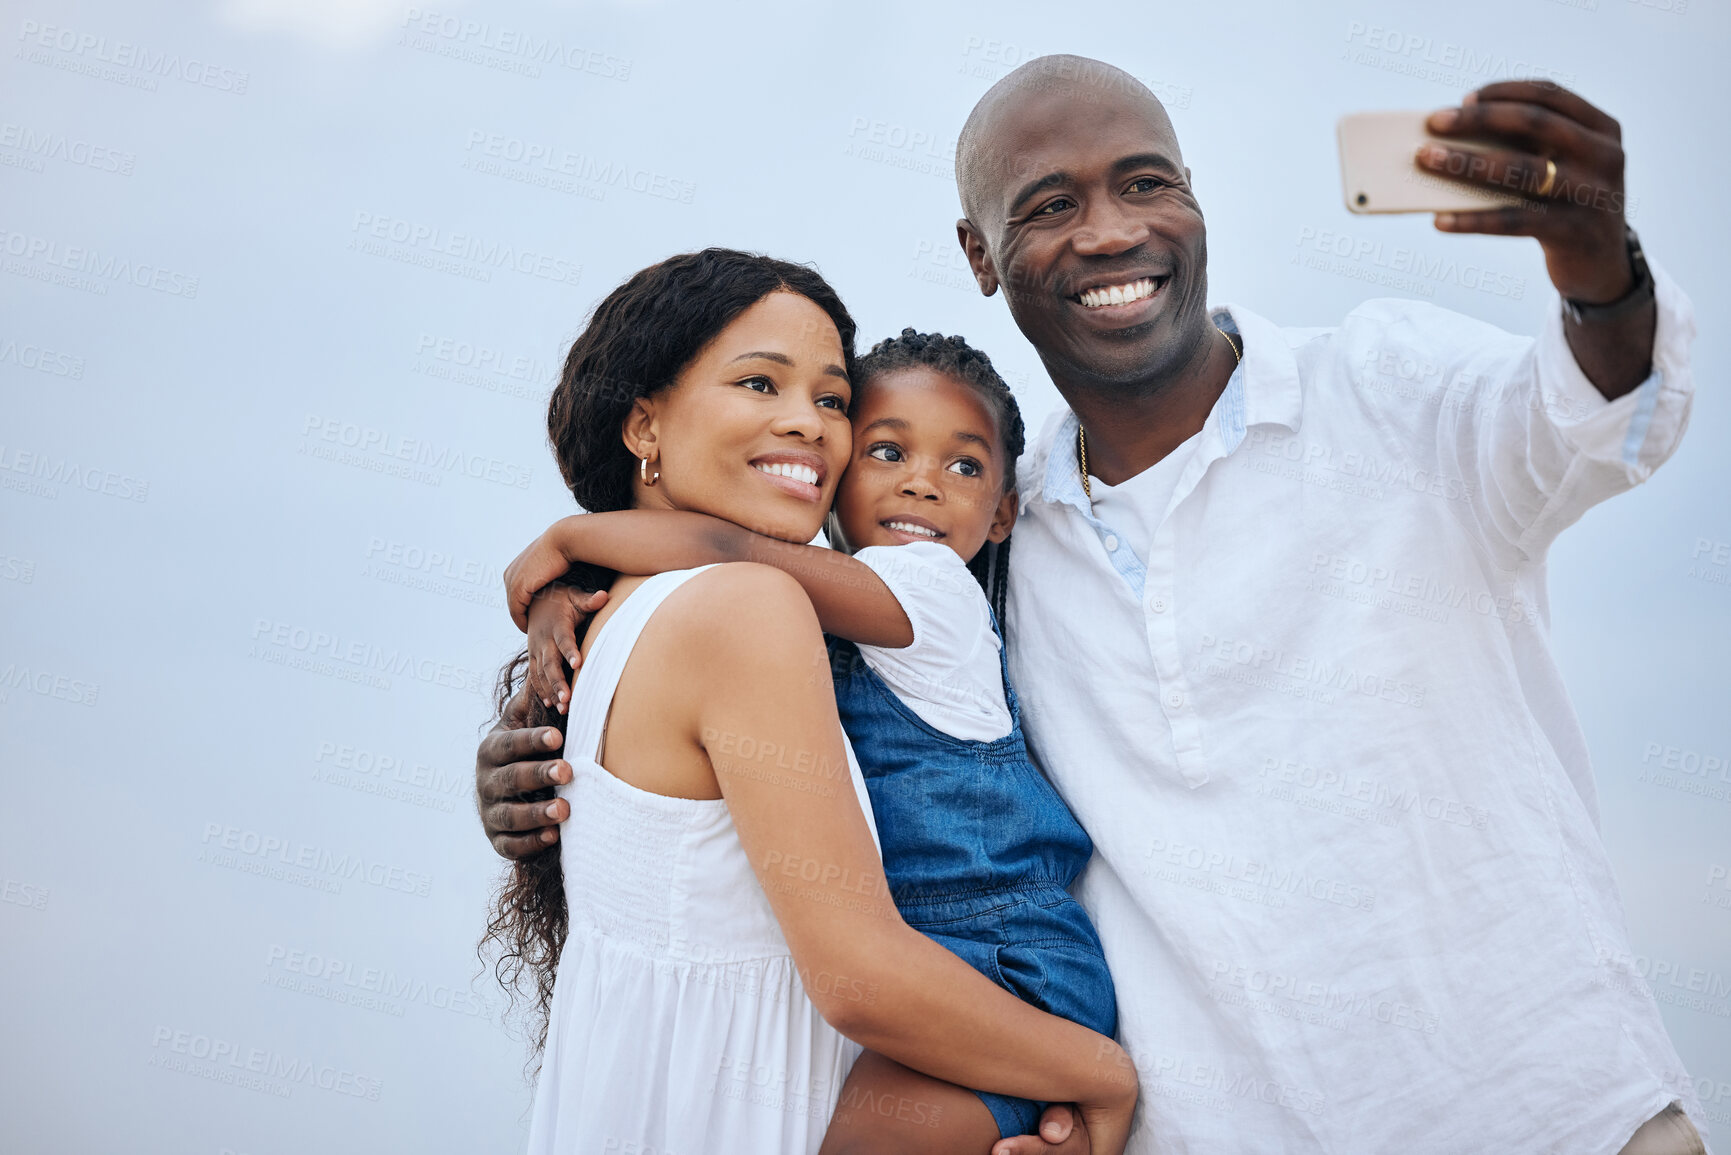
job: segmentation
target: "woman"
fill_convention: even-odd
[[[658,1151],[815,1152],[858,1044],[949,1083],[1027,1099],[1080,1103],[1096,1150],[1121,1151],[1136,1093],[1132,1065],[1112,1040],[1020,1001],[904,923],[886,891],[860,774],[838,724],[823,638],[809,600],[790,576],[757,564],[733,563],[616,580],[586,634],[566,742],[574,779],[560,791],[573,815],[559,847],[516,865],[488,935],[534,974],[547,1025],[531,1135],[531,1152],[574,1150],[578,1144]],[[590,511],[652,506],[703,512],[795,544],[815,536],[849,456],[853,323],[828,286],[810,269],[727,250],[705,250],[647,268],[607,297],[573,347],[549,409],[549,432],[572,495]]]

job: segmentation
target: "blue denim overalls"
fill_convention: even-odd
[[[1116,1032],[1115,992],[1099,940],[1086,914],[1066,890],[1092,854],[1092,841],[1027,754],[1016,696],[1000,644],[1001,675],[1012,720],[1011,733],[992,741],[965,740],[946,734],[921,719],[871,670],[853,643],[831,636],[827,640],[838,710],[869,790],[890,890],[905,921],[1026,1002],[1110,1036]],[[1043,1104],[977,1091],[999,1124],[1001,1136],[1034,1133]],[[993,629],[1003,638],[994,613]]]

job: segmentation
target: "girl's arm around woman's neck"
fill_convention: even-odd
[[[569,516],[555,523],[506,569],[505,579],[514,619],[525,629],[533,595],[577,562],[592,563],[623,574],[646,575],[722,562],[753,561],[778,569],[797,580],[815,610],[824,631],[858,643],[890,648],[906,647],[913,641],[913,627],[896,597],[871,568],[839,551],[802,543],[782,541],[708,514],[681,510],[626,510]]]

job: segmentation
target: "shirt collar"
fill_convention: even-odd
[[[1228,304],[1214,308],[1210,316],[1223,330],[1242,337],[1243,359],[1207,419],[1219,438],[1222,454],[1229,454],[1237,449],[1250,425],[1276,424],[1297,432],[1302,417],[1302,393],[1296,362],[1285,336],[1277,326],[1239,306]],[[1023,485],[1020,492],[1020,512],[1025,513],[1031,501],[1071,505],[1085,513],[1091,512],[1074,450],[1080,420],[1067,406],[1050,418],[1031,455],[1025,477],[1040,480],[1040,486]]]
[[[1241,405],[1240,415],[1233,424],[1238,438],[1229,442],[1231,452],[1250,425],[1277,424],[1295,432],[1300,428],[1303,404],[1302,390],[1296,360],[1286,335],[1280,328],[1258,315],[1235,305],[1228,304],[1214,308],[1212,317],[1224,330],[1241,335],[1244,352],[1237,403]],[[1211,418],[1221,416],[1221,402],[1217,402]]]

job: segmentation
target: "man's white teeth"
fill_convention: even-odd
[[[754,466],[761,471],[772,475],[781,476],[814,485],[818,485],[818,474],[815,469],[807,465],[783,462],[773,462],[769,463],[759,463]]]
[[[1152,295],[1156,289],[1156,281],[1150,277],[1121,285],[1108,286],[1086,290],[1079,294],[1080,302],[1086,307],[1094,308],[1109,305],[1116,305],[1136,302]]]
[[[941,536],[938,532],[927,527],[901,521],[891,521],[884,524],[890,529],[916,535],[935,538]]]

